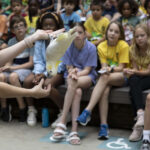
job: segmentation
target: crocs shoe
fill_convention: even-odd
[[[84,110],[81,114],[77,119],[77,122],[84,126],[88,125],[87,124],[91,119],[90,115],[91,117],[91,112],[87,111],[89,110]]]

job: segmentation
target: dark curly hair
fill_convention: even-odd
[[[60,16],[61,15],[59,15],[56,13],[48,12],[46,12],[42,14],[37,21],[37,24],[36,29],[42,29],[43,21],[48,18],[50,18],[54,20],[56,24],[56,29],[60,29],[64,27],[63,21],[62,20]]]
[[[118,11],[122,14],[123,7],[125,3],[128,3],[129,4],[132,11],[132,15],[136,15],[138,11],[139,6],[138,5],[136,1],[134,0],[120,0],[118,4]]]

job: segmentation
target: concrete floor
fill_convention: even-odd
[[[1,121],[0,122],[0,150],[76,150],[74,149],[83,150],[111,150],[113,149],[105,148],[100,148],[99,146],[101,145],[102,141],[97,140],[98,128],[96,127],[92,127],[86,126],[88,127],[81,127],[80,125],[79,130],[80,134],[84,137],[80,146],[73,146],[69,144],[65,143],[52,143],[49,139],[49,134],[51,134],[53,130],[49,127],[50,128],[43,128],[41,127],[41,123],[39,123],[34,127],[30,127],[25,124],[27,123],[20,123],[16,120],[13,120],[13,121],[9,123],[5,123]],[[131,132],[132,131],[128,130],[110,129],[110,135],[113,136],[122,137],[127,139]],[[130,148],[130,150],[135,150],[139,148],[137,148]],[[122,148],[119,150],[124,150],[129,148]]]

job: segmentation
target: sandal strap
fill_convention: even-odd
[[[77,135],[77,137],[71,137],[67,138],[67,141],[78,140],[80,141],[80,139]]]
[[[55,126],[57,127],[61,127],[63,130],[67,130],[67,128],[65,124],[59,123]]]
[[[71,136],[77,135],[78,137],[78,132],[71,132],[69,135],[69,137],[73,137]]]
[[[54,133],[59,133],[63,135],[66,135],[68,133],[61,129],[56,129],[55,128]]]

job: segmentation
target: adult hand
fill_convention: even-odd
[[[39,84],[35,86],[31,89],[32,91],[32,96],[36,98],[39,98],[46,97],[50,94],[51,88],[51,87],[50,83],[47,87],[43,88],[44,80],[45,79],[42,79]]]
[[[65,31],[64,27],[63,29],[58,30],[53,32],[52,30],[38,30],[33,34],[31,36],[31,41],[32,39],[34,43],[37,39],[38,40],[44,39],[45,40],[50,38],[50,36],[56,36],[61,33]]]

